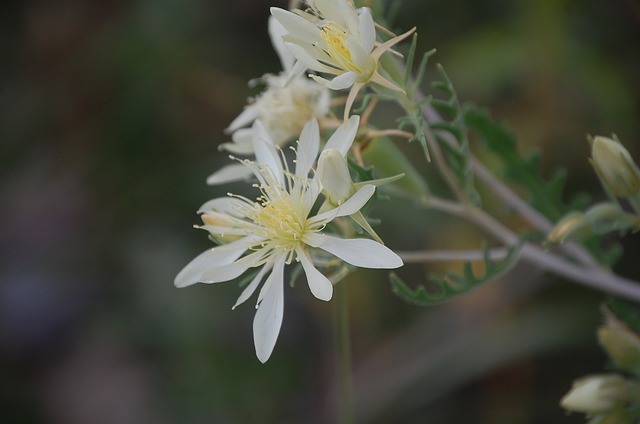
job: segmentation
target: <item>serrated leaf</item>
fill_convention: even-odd
[[[424,285],[419,285],[415,289],[411,288],[393,272],[390,276],[393,292],[407,302],[413,304],[426,307],[443,303],[479,287],[494,280],[508,271],[517,263],[521,244],[509,248],[505,258],[499,261],[493,261],[490,257],[490,248],[484,247],[484,259],[485,269],[483,275],[475,275],[473,271],[472,262],[468,261],[464,263],[463,275],[450,273],[442,277],[431,277],[430,281],[435,287],[435,292],[429,292]]]

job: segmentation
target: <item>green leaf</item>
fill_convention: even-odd
[[[476,206],[480,205],[481,199],[476,189],[472,169],[471,154],[469,146],[468,132],[465,120],[465,113],[459,102],[456,92],[451,81],[440,64],[437,68],[441,79],[433,82],[432,86],[444,96],[444,98],[432,98],[429,103],[443,116],[443,121],[430,123],[429,126],[446,156],[447,162],[457,179],[459,185],[469,201]],[[449,134],[456,142],[451,143],[451,138],[444,135]]]
[[[490,248],[484,247],[484,259],[485,269],[483,275],[475,275],[470,261],[465,262],[463,274],[450,273],[442,277],[429,277],[435,290],[430,291],[422,284],[413,289],[394,273],[389,276],[392,286],[392,291],[406,302],[420,306],[431,306],[443,303],[492,281],[510,270],[517,262],[521,244],[509,248],[505,258],[499,261],[493,261],[490,257]]]

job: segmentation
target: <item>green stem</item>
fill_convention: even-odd
[[[350,345],[346,285],[346,280],[336,284],[333,303],[333,314],[337,369],[338,391],[338,404],[339,418],[338,422],[342,424],[350,424],[354,422],[354,410],[353,387],[351,361],[351,349]]]

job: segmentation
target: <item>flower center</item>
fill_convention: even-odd
[[[251,219],[262,228],[269,243],[272,243],[276,247],[289,251],[293,250],[298,243],[300,243],[306,228],[306,217],[300,215],[293,204],[291,196],[287,193],[282,193],[276,197],[268,199],[265,195],[258,199],[256,214]]]
[[[343,69],[349,71],[354,71],[360,75],[361,71],[354,63],[349,49],[344,45],[347,38],[347,33],[339,26],[332,22],[322,25],[321,32],[321,36],[326,46],[326,53]]]

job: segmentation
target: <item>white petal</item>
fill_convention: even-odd
[[[282,164],[270,135],[265,127],[260,120],[256,120],[252,126],[253,136],[253,142],[254,150],[257,162],[268,167],[271,171],[275,179],[282,185],[284,185],[284,176],[282,168]]]
[[[262,298],[255,315],[253,323],[254,342],[257,357],[263,363],[269,359],[275,345],[282,324],[284,303],[283,283],[284,263],[285,259],[284,257],[277,260],[270,275],[267,279],[261,291]]]
[[[244,108],[242,112],[235,118],[225,130],[226,133],[230,133],[235,131],[252,123],[259,115],[259,110],[255,105],[251,105]]]
[[[352,115],[344,125],[339,126],[327,142],[324,149],[334,148],[341,152],[344,157],[350,148],[355,138],[359,125],[360,117],[357,115]]]
[[[228,244],[226,249],[218,247],[208,250],[202,253],[195,258],[181,270],[175,278],[174,283],[176,287],[181,288],[200,282],[204,273],[210,269],[225,265],[231,263],[241,256],[248,248],[247,244],[242,245],[236,241],[237,244],[236,249],[228,248]]]
[[[206,202],[198,209],[197,213],[205,213],[215,211],[222,213],[228,214],[234,216],[240,216],[237,211],[245,202],[237,198],[233,197],[221,197],[210,200]]]
[[[367,202],[375,192],[375,186],[368,184],[363,186],[346,201],[342,204],[333,209],[324,212],[313,217],[308,220],[309,224],[317,222],[328,222],[337,217],[352,215],[360,210]]]
[[[373,19],[371,14],[371,10],[366,7],[360,8],[359,19],[359,31],[363,47],[368,54],[373,50],[376,38],[375,27]]]
[[[320,139],[318,121],[314,118],[306,123],[300,135],[297,151],[296,164],[296,168],[295,175],[301,177],[306,177],[311,169],[312,165],[315,161],[318,154]]]
[[[321,300],[327,301],[332,298],[333,289],[333,285],[330,280],[319,271],[315,267],[305,252],[301,249],[296,249],[298,257],[303,267],[310,290],[315,297]]]
[[[270,265],[265,264],[259,272],[243,291],[232,308],[233,310],[238,306],[246,301],[255,291],[257,287],[266,273],[271,269]]]
[[[240,181],[248,179],[252,174],[251,170],[247,167],[241,164],[233,164],[225,166],[209,176],[206,181],[208,185],[214,185],[225,184],[231,182]]]
[[[288,33],[293,34],[303,39],[310,44],[316,42],[320,37],[320,30],[317,26],[296,14],[276,7],[271,7],[270,12],[286,30]]]
[[[290,42],[286,42],[285,44],[292,54],[303,64],[308,68],[316,71],[328,73],[332,74],[336,74],[336,69],[323,64],[313,57],[310,51],[316,48],[311,45],[308,50],[297,44]]]
[[[287,49],[282,38],[287,32],[285,28],[274,16],[270,16],[268,20],[268,32],[273,46],[279,58],[284,71],[288,72],[292,69],[295,59]]]
[[[326,84],[327,88],[334,90],[342,90],[351,87],[355,83],[357,76],[356,72],[351,71],[335,77]]]
[[[261,250],[241,258],[229,264],[209,268],[200,276],[200,282],[210,284],[233,280],[241,275],[250,267],[262,260],[267,252]]]
[[[401,258],[387,247],[375,241],[368,239],[343,239],[323,234],[316,233],[309,237],[312,246],[322,249],[334,255],[352,265],[364,268],[389,269],[397,268],[403,265]]]

